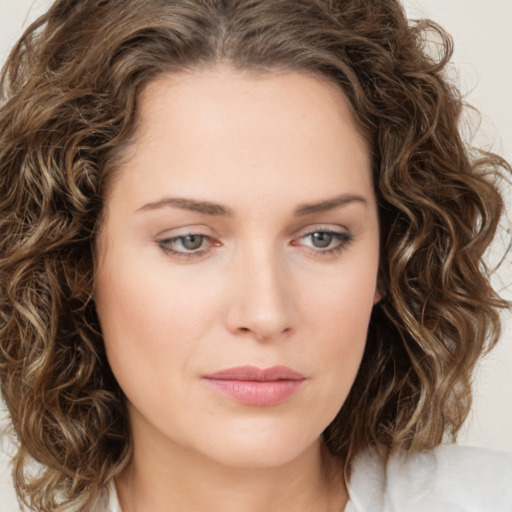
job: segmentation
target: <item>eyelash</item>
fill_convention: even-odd
[[[326,249],[311,247],[313,246],[308,246],[312,251],[323,256],[330,256],[334,257],[340,253],[352,242],[354,237],[351,233],[344,231],[337,231],[330,229],[326,229],[318,228],[303,235],[297,240],[303,240],[308,237],[311,237],[316,234],[330,235],[332,238],[332,242],[337,241],[337,243],[334,247],[330,247]],[[292,245],[300,245],[298,244],[292,243]]]
[[[212,246],[219,246],[220,242],[214,242],[210,236],[192,232],[186,234],[164,239],[158,241],[158,244],[164,252],[172,256],[184,259],[188,259],[196,257],[199,258],[204,255],[205,255],[210,251]],[[170,245],[180,241],[183,242],[186,238],[192,236],[198,237],[202,238],[203,243],[200,245],[202,246],[205,240],[210,240],[209,246],[207,249],[203,249],[190,251],[178,251],[171,248]]]
[[[191,232],[186,234],[160,240],[157,242],[159,246],[165,253],[175,257],[183,259],[200,258],[210,252],[213,247],[221,245],[220,242],[213,240],[210,236],[198,233]],[[315,248],[311,246],[306,246],[315,253],[324,256],[335,256],[342,252],[353,240],[353,234],[343,231],[335,231],[331,229],[324,229],[320,228],[307,232],[295,240],[303,240],[316,234],[331,235],[333,240],[338,242],[335,246],[324,249],[320,248]],[[193,236],[202,238],[201,248],[205,240],[209,240],[209,245],[206,249],[190,250],[179,251],[171,248],[170,245],[179,242],[183,243],[186,238]],[[301,244],[292,242],[292,245],[296,246]]]

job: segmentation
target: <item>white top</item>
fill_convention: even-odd
[[[344,512],[512,512],[512,453],[499,452],[486,449],[452,445],[442,445],[434,450],[417,454],[393,453],[386,463],[373,452],[365,452],[358,456],[354,463],[352,476],[348,485],[350,498]],[[112,486],[106,512],[122,512],[119,504],[114,486]]]
[[[403,453],[393,453],[386,463],[369,452],[361,454],[355,461],[352,477],[348,485],[350,500],[344,512],[512,512],[512,453],[497,452],[486,449],[454,445],[442,445],[434,450],[408,456]]]

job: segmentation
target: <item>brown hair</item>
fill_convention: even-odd
[[[0,382],[20,448],[15,458],[15,483],[18,494],[30,508],[44,512],[59,510],[68,504],[84,512],[130,458],[130,433],[123,395],[109,369],[91,292],[94,277],[94,240],[100,224],[105,191],[122,154],[134,135],[138,96],[143,86],[163,73],[227,62],[237,69],[270,73],[277,69],[298,71],[328,78],[345,92],[359,126],[371,144],[382,231],[380,285],[386,297],[373,311],[363,363],[346,403],[324,434],[325,444],[349,466],[356,454],[367,446],[427,449],[456,434],[467,415],[471,400],[470,379],[478,357],[498,340],[500,329],[498,310],[507,306],[492,289],[483,255],[494,236],[503,207],[495,178],[509,165],[494,154],[469,152],[457,129],[464,103],[443,72],[453,50],[450,37],[430,21],[408,22],[397,0],[66,0],[57,0],[49,11],[28,28],[9,57],[2,74],[0,120]],[[433,57],[425,49],[427,39],[437,38],[439,54]],[[40,464],[37,475],[27,467],[32,459]]]

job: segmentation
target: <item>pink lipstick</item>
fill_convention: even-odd
[[[202,377],[209,386],[240,403],[248,405],[269,406],[278,404],[293,396],[299,389],[306,379],[304,375],[284,366],[277,366],[265,369],[261,369],[251,366],[243,366],[225,369]]]

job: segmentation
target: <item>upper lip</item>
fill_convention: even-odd
[[[252,366],[238,366],[240,367],[227,368],[214,373],[205,375],[203,378],[221,380],[236,380],[245,381],[268,382],[282,380],[304,380],[306,377],[302,374],[285,366],[276,366],[262,369]]]

